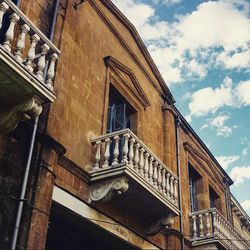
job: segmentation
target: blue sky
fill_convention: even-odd
[[[184,0],[112,0],[135,26],[140,34],[166,82],[171,90],[176,100],[176,105],[224,168],[236,183],[230,188],[232,192],[250,215],[250,196],[249,192],[250,184],[250,60],[250,1],[244,0],[220,0],[214,1]]]

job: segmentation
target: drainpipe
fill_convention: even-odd
[[[36,134],[39,117],[36,117],[34,123],[30,145],[27,162],[26,164],[24,177],[23,180],[21,191],[21,195],[20,195],[17,213],[15,225],[12,239],[11,244],[11,250],[15,250],[16,248],[18,233],[19,235],[20,223],[22,214],[23,206],[25,199],[25,195],[27,184],[29,173],[31,162],[33,151]]]
[[[16,249],[18,234],[19,236],[20,225],[23,208],[28,179],[31,163],[33,153],[34,149],[34,144],[37,130],[38,126],[39,117],[40,116],[36,117],[34,122],[31,140],[29,150],[27,162],[25,168],[25,172],[22,184],[20,197],[18,206],[16,219],[13,233],[11,242],[11,246],[10,248],[11,250],[15,250]],[[49,33],[49,39],[52,40],[54,35],[55,25],[56,23],[59,6],[60,0],[58,0],[55,2],[52,20]],[[20,7],[21,1],[22,0],[18,0],[16,3],[17,7]],[[47,66],[44,72],[48,71],[47,70],[48,64]]]
[[[58,11],[60,2],[60,0],[56,0],[54,7],[53,15],[52,20],[50,27],[49,36],[48,38],[52,41],[54,36],[55,27],[57,18]]]
[[[181,176],[180,159],[180,149],[179,134],[179,130],[181,122],[179,115],[178,114],[175,118],[175,122],[176,140],[176,147],[177,165],[177,169],[178,183],[178,187],[179,197],[178,195],[179,201],[179,208],[180,212],[179,221],[180,225],[181,241],[181,249],[183,250],[184,248],[184,242],[183,229],[183,225],[182,208],[182,202],[181,181]]]

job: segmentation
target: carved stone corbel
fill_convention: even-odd
[[[150,225],[146,231],[145,231],[147,235],[154,235],[158,233],[164,228],[168,229],[172,228],[172,227],[174,223],[173,216],[174,215],[170,214],[168,216],[160,218],[160,219]]]
[[[90,202],[95,201],[102,201],[106,202],[108,201],[116,194],[120,195],[121,194],[127,191],[129,187],[128,183],[128,179],[125,177],[119,177],[114,179],[113,179],[101,182],[102,183],[93,184],[90,188],[89,196],[89,200]]]
[[[25,99],[19,102],[9,105],[1,106],[0,109],[0,133],[8,133],[15,129],[18,124],[22,121],[23,121],[35,118],[35,117],[39,116],[42,111],[42,104],[40,99],[36,96],[32,96],[30,97]]]

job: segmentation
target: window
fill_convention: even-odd
[[[113,132],[116,131],[127,128],[132,128],[132,121],[133,115],[135,111],[132,107],[118,91],[112,86],[111,86],[110,90],[109,103],[108,114],[107,129],[107,133]]]
[[[189,184],[190,202],[190,208],[191,212],[194,212],[199,210],[198,203],[198,197],[202,190],[202,179],[198,172],[195,170],[191,164],[189,164]]]
[[[210,208],[218,208],[216,209],[221,210],[221,206],[220,199],[219,195],[210,187],[209,188],[210,205]]]
[[[197,197],[196,192],[197,194],[196,189],[196,180],[195,176],[191,173],[189,177],[189,183],[190,199],[190,208],[191,212],[193,212],[197,211]]]

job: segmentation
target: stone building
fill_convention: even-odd
[[[175,106],[175,101],[135,28],[109,0],[24,0],[20,1],[0,0],[0,7],[0,156],[0,249],[184,249],[250,249],[250,218],[229,191],[233,182]]]

